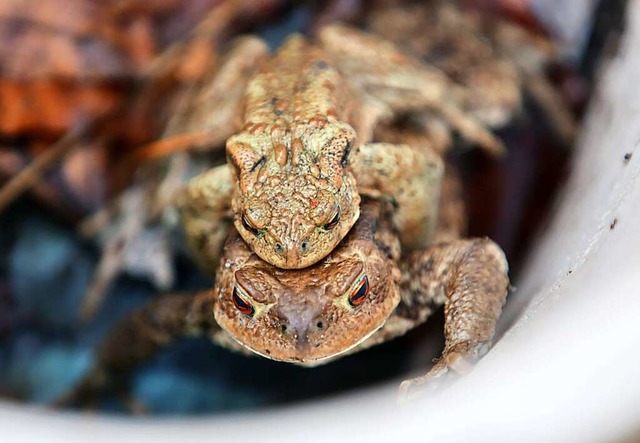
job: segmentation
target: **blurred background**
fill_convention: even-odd
[[[509,151],[503,160],[492,159],[454,137],[447,159],[462,174],[469,215],[469,236],[489,235],[503,247],[509,258],[515,284],[530,245],[547,222],[556,192],[569,174],[577,124],[586,109],[603,62],[615,56],[624,30],[626,1],[618,0],[347,1],[221,0],[117,0],[98,2],[87,0],[0,0],[0,355],[0,395],[4,400],[45,404],[67,391],[90,367],[96,345],[117,320],[165,291],[193,291],[211,286],[211,280],[199,272],[184,251],[180,234],[171,223],[147,205],[126,206],[119,197],[163,175],[174,152],[159,152],[153,142],[161,138],[182,99],[201,81],[235,36],[250,32],[263,37],[274,50],[291,32],[313,33],[323,24],[341,20],[391,39],[428,63],[436,65],[462,84],[474,87],[473,73],[490,67],[494,60],[515,65],[524,97],[522,108],[496,129]],[[194,414],[262,408],[322,397],[425,371],[442,349],[442,314],[400,339],[312,370],[234,354],[202,339],[186,339],[164,351],[133,374],[131,392],[149,414]],[[130,218],[146,227],[127,251],[116,253],[110,247]],[[434,17],[443,9],[470,26],[459,31],[466,48],[449,47],[453,33]],[[489,56],[459,66],[456,61],[470,46]],[[504,22],[518,29],[527,38],[513,41],[496,32]],[[529,300],[516,297],[503,326],[504,331]],[[121,400],[112,397],[99,405],[104,411],[125,413]],[[553,88],[553,99],[531,86],[539,75]],[[214,162],[223,161],[223,153],[189,152],[195,162],[206,156]],[[572,121],[552,106],[559,101],[567,108]],[[530,51],[537,54],[533,63],[522,55]]]

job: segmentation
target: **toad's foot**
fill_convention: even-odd
[[[453,373],[466,373],[470,371],[474,362],[486,353],[495,331],[495,327],[505,300],[508,286],[507,264],[503,251],[489,239],[458,240],[447,244],[436,245],[426,251],[414,253],[409,259],[402,275],[408,280],[403,282],[403,293],[412,294],[416,304],[439,304],[444,296],[445,312],[445,349],[442,356],[433,368],[424,376],[405,381],[400,387],[400,398],[405,400],[416,396],[418,389],[425,386],[433,389]]]
[[[427,374],[406,380],[401,383],[398,393],[398,400],[401,402],[407,401],[417,397],[424,392],[432,392],[439,388],[447,381],[452,379],[457,375],[463,375],[469,373],[473,368],[474,364],[488,352],[490,346],[489,342],[476,343],[468,342],[464,342],[445,350],[443,354],[432,368]]]

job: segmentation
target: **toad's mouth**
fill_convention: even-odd
[[[234,340],[244,348],[260,356],[271,360],[293,364],[305,367],[313,367],[328,363],[352,350],[364,342],[377,332],[385,324],[383,320],[380,324],[362,337],[347,346],[332,350],[327,347],[319,343],[314,345],[306,341],[296,342],[295,346],[285,350],[278,350],[268,349],[260,350],[253,347],[249,344],[241,341],[228,331],[227,332]]]

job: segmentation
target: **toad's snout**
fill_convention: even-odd
[[[300,256],[297,248],[289,246],[284,253],[286,260],[286,265],[288,269],[295,269],[299,267],[300,261]]]
[[[280,329],[282,334],[290,340],[295,342],[295,346],[301,351],[303,351],[317,342],[322,334],[326,329],[327,323],[321,312],[321,309],[317,306],[302,303],[302,304],[290,306],[280,312],[281,319]]]

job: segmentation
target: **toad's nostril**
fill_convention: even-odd
[[[300,246],[300,252],[304,254],[308,252],[309,248],[309,244],[308,240],[303,240]]]
[[[280,243],[276,243],[274,247],[276,253],[280,255],[283,255],[284,251],[284,248],[282,244]]]
[[[326,323],[323,317],[317,317],[312,320],[312,321],[310,325],[310,329],[315,331],[318,332],[324,331],[326,328]]]

